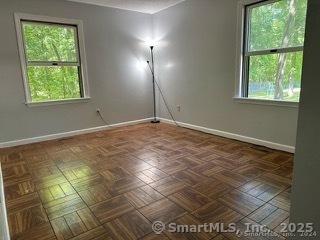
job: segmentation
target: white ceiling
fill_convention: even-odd
[[[177,4],[185,0],[69,0],[69,1],[86,3],[91,4],[117,8],[129,10],[152,14]]]

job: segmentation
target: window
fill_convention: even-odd
[[[269,1],[263,1],[245,6],[244,37],[242,73],[242,80],[240,92],[241,97],[252,99],[279,100],[280,101],[299,102],[301,83],[302,64],[306,16],[307,0],[273,0]]]
[[[24,14],[16,14],[16,21],[19,45],[26,95],[26,103],[52,102],[83,99],[89,97],[85,66],[84,61],[84,51],[82,35],[82,25],[80,21],[26,15]]]

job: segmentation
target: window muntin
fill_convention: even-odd
[[[248,97],[256,99],[273,99],[276,95],[280,99],[284,101],[291,101],[298,102],[300,94],[300,82],[293,80],[296,79],[301,79],[301,75],[302,71],[301,67],[302,63],[303,54],[300,50],[299,52],[283,53],[284,57],[287,58],[287,62],[284,68],[284,73],[283,74],[289,78],[288,81],[283,81],[282,86],[276,86],[274,80],[273,76],[277,76],[278,72],[278,65],[280,54],[255,55],[250,57],[249,76],[248,91]],[[263,62],[268,62],[268,67],[264,66]],[[282,92],[280,91],[276,92],[277,90],[282,88]]]
[[[243,69],[242,96],[247,98],[271,100],[277,100],[298,102],[300,97],[302,61],[305,27],[307,0],[270,0],[246,6],[245,25],[245,33]]]
[[[40,102],[61,100],[82,98],[83,96],[80,85],[81,85],[80,69],[79,54],[77,35],[77,28],[73,26],[30,21],[21,21],[22,27],[26,61],[27,69],[27,76],[30,94],[32,102]]]
[[[20,57],[26,96],[26,103],[29,104],[47,103],[52,104],[73,100],[89,99],[89,95],[83,34],[82,22],[79,20],[58,18],[25,14],[21,13],[15,13],[15,17]]]
[[[79,74],[77,66],[29,66],[27,67],[29,86],[31,97],[33,102],[39,102],[59,100],[68,99],[76,99],[82,97],[81,90],[79,82]]]
[[[44,23],[38,22],[22,21],[22,24],[24,39],[26,54],[26,59],[30,62],[52,61],[59,62],[78,62],[77,30],[75,26]]]

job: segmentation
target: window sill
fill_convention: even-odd
[[[294,102],[277,100],[272,100],[258,99],[239,97],[234,97],[233,100],[239,103],[251,104],[262,105],[277,106],[284,107],[297,108],[299,107],[299,103],[298,102]]]
[[[63,104],[80,103],[84,103],[88,102],[91,98],[87,97],[85,98],[74,99],[56,100],[52,101],[38,102],[26,102],[25,104],[30,107],[46,106],[59,105]]]

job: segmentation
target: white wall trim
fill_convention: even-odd
[[[59,139],[78,135],[96,132],[106,130],[113,128],[133,125],[141,123],[145,123],[150,121],[154,118],[147,118],[143,119],[125,122],[110,125],[106,125],[97,127],[78,130],[60,133],[41,136],[30,138],[11,141],[5,142],[0,143],[0,148],[3,148],[16,146],[45,141]],[[285,145],[268,141],[241,135],[223,131],[190,124],[189,123],[177,122],[181,126],[192,129],[219,136],[237,140],[254,144],[264,146],[270,148],[287,152],[294,153],[296,148],[293,146]],[[171,120],[163,118],[159,118],[162,122],[170,124],[174,124],[175,123]]]
[[[6,240],[10,240],[9,228],[7,218],[6,205],[5,203],[4,188],[2,175],[1,164],[0,162],[0,229],[0,239]]]
[[[239,103],[254,104],[259,105],[274,106],[283,107],[298,108],[299,106],[299,102],[286,101],[278,100],[273,100],[259,99],[240,97],[234,97],[233,99],[234,101]]]
[[[191,129],[196,130],[207,133],[219,136],[237,140],[267,147],[272,149],[279,150],[291,153],[295,153],[295,147],[293,146],[285,145],[268,141],[254,138],[237,134],[232,133],[214,129],[212,129],[200,126],[190,124],[181,122],[177,122],[178,125]],[[163,118],[159,118],[162,122],[171,124],[175,123],[171,120]]]
[[[45,141],[59,139],[78,135],[96,132],[106,130],[113,128],[126,126],[133,125],[141,123],[145,123],[150,121],[154,118],[145,118],[147,119],[143,119],[137,120],[124,122],[96,127],[78,130],[66,132],[47,135],[30,138],[11,141],[5,142],[0,142],[0,148],[3,148],[16,146]]]

